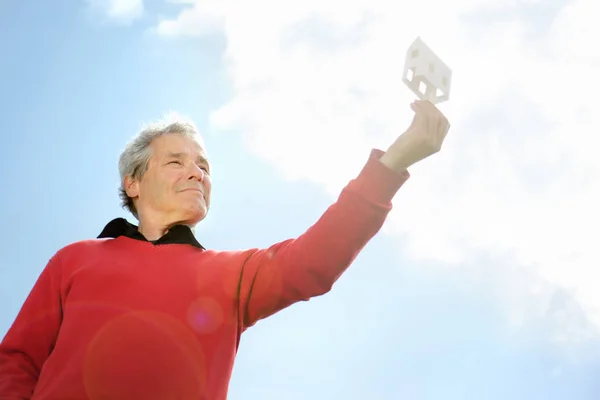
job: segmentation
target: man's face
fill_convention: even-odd
[[[166,134],[155,139],[150,145],[152,155],[147,170],[139,181],[134,181],[127,187],[133,189],[129,195],[135,199],[137,211],[140,219],[149,220],[155,223],[168,225],[181,224],[194,225],[205,217],[209,209],[211,185],[209,165],[204,150],[198,142],[181,134]]]

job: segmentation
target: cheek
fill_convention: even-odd
[[[173,193],[172,185],[167,184],[168,181],[164,180],[156,180],[152,185],[148,185],[143,188],[146,197],[151,203],[159,206],[163,206],[174,201],[172,193]]]
[[[212,189],[212,184],[211,180],[209,176],[208,176],[204,179],[203,184],[205,190],[205,194],[208,198],[209,197]]]

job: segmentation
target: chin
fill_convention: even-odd
[[[206,216],[208,212],[208,210],[203,207],[201,209],[197,209],[191,210],[183,215],[181,219],[181,220],[185,222],[183,223],[190,226],[194,226],[203,220]]]

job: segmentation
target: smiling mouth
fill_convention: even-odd
[[[201,194],[202,197],[205,198],[204,194],[200,189],[194,188],[187,188],[189,189],[184,189],[180,192],[196,192],[200,194]]]

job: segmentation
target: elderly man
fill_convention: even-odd
[[[141,132],[126,148],[120,158],[121,192],[123,203],[139,221],[138,227],[121,218],[109,222],[97,239],[77,242],[60,249],[43,270],[0,346],[0,399],[72,400],[95,399],[125,400],[182,399],[225,400],[236,354],[242,333],[258,321],[294,303],[326,293],[371,238],[378,232],[391,208],[391,199],[409,176],[407,167],[439,151],[449,128],[448,121],[434,105],[424,100],[411,104],[415,115],[410,127],[384,152],[373,149],[361,173],[346,186],[335,203],[300,237],[280,242],[268,248],[239,251],[216,251],[204,249],[196,240],[191,229],[206,216],[210,203],[211,186],[210,165],[201,141],[193,125],[184,121],[152,125]]]

